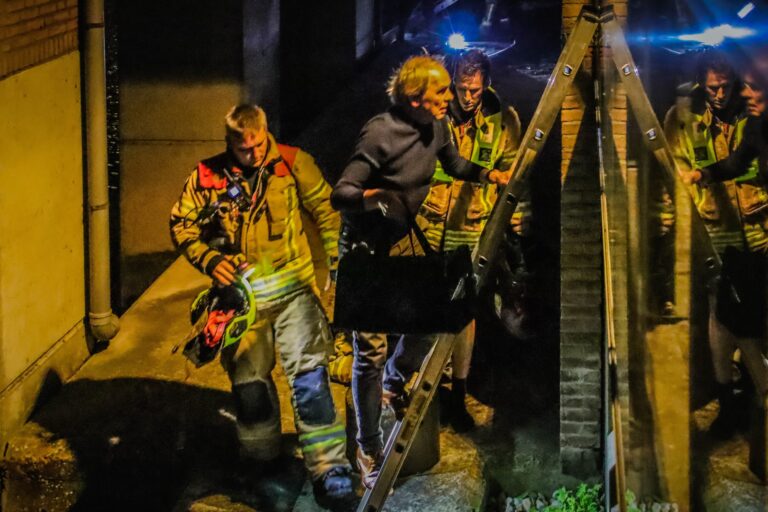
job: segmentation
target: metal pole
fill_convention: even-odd
[[[118,319],[111,311],[110,289],[109,199],[108,194],[105,51],[104,34],[104,11],[103,0],[87,0],[85,5],[84,20],[84,58],[86,130],[86,148],[88,199],[88,222],[89,236],[88,240],[89,274],[89,321],[91,333],[97,340],[104,341],[113,338],[119,330]]]

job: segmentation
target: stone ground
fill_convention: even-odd
[[[747,434],[739,434],[730,440],[722,441],[712,439],[707,433],[710,425],[717,415],[718,407],[714,400],[694,413],[694,442],[701,447],[701,453],[696,455],[703,462],[698,469],[699,485],[701,492],[701,508],[707,512],[728,512],[732,511],[749,512],[763,512],[768,510],[768,489],[749,468],[748,464],[750,447]]]
[[[627,452],[628,480],[632,489],[642,498],[652,497],[679,504],[681,510],[708,512],[763,512],[768,510],[768,488],[750,471],[748,463],[750,451],[748,433],[740,433],[730,440],[723,441],[713,438],[708,431],[718,412],[717,400],[705,403],[694,410],[696,387],[703,384],[696,379],[693,358],[696,344],[690,341],[688,321],[656,325],[647,332],[644,350],[645,369],[642,382],[634,382],[635,396],[647,400],[645,412],[638,404],[630,423],[630,448]]]

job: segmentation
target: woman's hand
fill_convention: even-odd
[[[379,210],[385,218],[404,223],[408,222],[409,212],[399,195],[395,192],[383,189],[366,189],[363,194],[364,209],[367,211]]]

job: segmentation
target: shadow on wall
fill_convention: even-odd
[[[63,382],[59,374],[55,371],[51,369],[46,374],[40,386],[40,389],[34,403],[31,415],[33,415],[38,411],[56,395],[61,389],[63,385]]]
[[[228,393],[176,383],[145,379],[126,379],[101,381],[83,380],[64,385],[59,394],[31,419],[50,434],[43,446],[51,447],[56,440],[65,440],[74,457],[83,486],[73,510],[172,510],[180,501],[189,481],[196,474],[213,480],[237,461],[238,457],[233,407]],[[24,454],[29,469],[50,473],[37,475],[54,483],[61,478],[67,468],[51,464],[52,452],[44,454]],[[249,504],[261,510],[270,504],[262,501],[277,498],[265,496],[247,495],[239,501],[249,499],[263,502]],[[300,467],[298,473],[286,486],[301,487],[304,472]],[[31,503],[40,498],[36,495],[28,497]],[[26,503],[25,498],[16,496],[17,502]]]

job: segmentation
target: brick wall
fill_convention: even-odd
[[[78,49],[78,0],[1,0],[0,5],[0,79],[17,72],[52,59]]]
[[[600,198],[592,68],[593,56],[588,54],[562,106],[561,117],[562,132],[561,191],[561,288],[560,351],[560,450],[561,464],[564,472],[584,477],[595,475],[601,466],[600,458],[602,423],[602,406],[601,399],[602,377],[601,360],[603,332],[602,318],[603,302],[603,273],[601,236]],[[626,102],[622,96],[617,98],[613,126],[619,157],[625,161],[626,149]],[[564,0],[562,8],[562,27],[566,36],[572,30],[582,6],[594,3],[587,0]],[[626,2],[619,3],[614,7],[620,16],[626,16]]]

